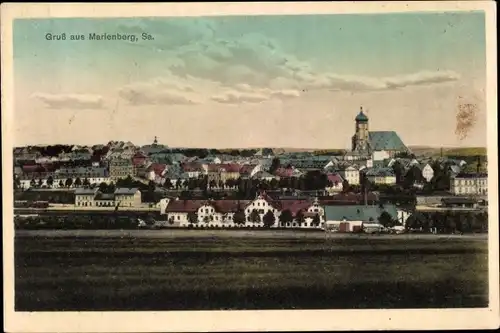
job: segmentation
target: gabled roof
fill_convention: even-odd
[[[324,206],[325,213],[325,217],[327,221],[340,221],[344,220],[351,221],[360,221],[367,222],[371,218],[376,222],[380,216],[384,211],[388,213],[393,219],[397,219],[397,213],[396,206],[392,205],[384,205],[384,209],[377,206],[350,205],[346,206]]]
[[[489,176],[485,173],[458,173],[456,176],[456,178],[462,178],[466,179],[466,178],[470,179],[475,178],[486,178]]]
[[[370,148],[375,151],[388,150],[404,151],[408,151],[408,148],[404,144],[396,132],[392,131],[370,131],[369,134]]]
[[[114,200],[114,194],[112,194],[102,193],[98,192],[95,197],[95,200],[107,200],[111,201]]]
[[[327,179],[334,184],[339,183],[337,184],[342,184],[343,180],[343,179],[339,174],[333,173],[329,173],[331,174],[327,174]]]
[[[149,172],[153,171],[156,175],[161,176],[164,172],[167,167],[165,164],[156,163],[152,163],[152,164],[148,166],[147,171]]]
[[[304,213],[313,203],[309,200],[280,200],[279,203],[281,211],[288,210],[295,216],[298,212],[302,210]]]
[[[241,175],[250,175],[253,170],[255,169],[256,165],[248,164],[244,165],[242,165],[239,171]]]
[[[192,162],[188,163],[182,163],[181,166],[183,171],[186,172],[199,172],[203,171],[203,168],[201,164],[196,162]]]
[[[74,191],[75,195],[87,195],[96,194],[98,190],[97,188],[93,189],[87,188],[76,188]]]
[[[116,196],[116,194],[125,195],[133,195],[140,189],[136,188],[117,188],[114,193]]]
[[[208,164],[208,171],[211,172],[235,172],[233,173],[239,172],[241,166],[238,164],[232,163],[229,163],[225,164]]]
[[[394,170],[391,168],[371,168],[366,172],[366,176],[385,177],[391,177],[395,175]]]
[[[253,177],[254,178],[258,179],[269,178],[275,178],[275,176],[265,171],[260,171],[256,173],[255,173]]]

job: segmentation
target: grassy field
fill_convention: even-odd
[[[335,236],[329,239],[318,233],[244,233],[236,234],[198,231],[165,233],[159,238],[156,233],[122,232],[116,231],[110,234],[87,231],[83,233],[18,232],[15,241],[16,289],[16,311],[80,310],[84,311],[131,310],[300,309],[340,308],[344,309],[381,308],[476,307],[487,306],[487,240],[474,237],[420,237]]]

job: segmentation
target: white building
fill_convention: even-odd
[[[114,193],[114,200],[117,205],[121,207],[136,207],[141,205],[141,191],[137,188],[117,188]]]
[[[424,179],[428,182],[430,182],[434,176],[434,171],[432,167],[427,163],[428,164],[424,164],[426,165],[422,167],[422,175]]]
[[[488,179],[487,174],[479,173],[480,174],[470,173],[462,173],[451,177],[450,192],[455,195],[488,195]]]
[[[346,180],[349,184],[350,185],[359,185],[360,183],[360,177],[359,170],[354,166],[349,166],[339,170],[339,173],[342,178]]]

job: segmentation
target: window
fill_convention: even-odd
[[[180,220],[180,216],[177,216],[177,220]]]

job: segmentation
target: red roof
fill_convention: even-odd
[[[41,167],[38,165],[23,165],[22,168],[23,172],[28,173],[37,172],[43,171]]]
[[[256,165],[242,165],[239,171],[241,175],[250,175],[253,170],[255,169]]]
[[[182,166],[183,171],[186,172],[198,172],[202,171],[202,165],[199,163],[183,163]]]
[[[215,201],[199,200],[176,200],[169,203],[167,207],[166,212],[181,212],[186,213],[193,212],[197,212],[198,209],[204,205],[209,205],[213,207],[217,212],[224,213],[235,212],[239,209],[243,209],[247,205],[249,201],[245,200],[219,200]]]
[[[282,177],[292,177],[293,173],[293,169],[289,168],[278,168],[275,172],[274,174],[277,176]]]
[[[245,207],[249,202],[248,200],[218,200],[211,203],[211,204],[216,210],[217,211],[223,213],[231,212],[235,212],[239,210],[240,209],[244,209]]]
[[[281,210],[290,210],[290,212],[295,216],[301,209],[304,213],[312,204],[312,202],[308,200],[281,200],[280,202]]]
[[[205,201],[203,200],[175,200],[169,202],[167,208],[166,207],[166,212],[185,212],[183,213],[196,212],[202,206]]]
[[[155,174],[159,176],[161,176],[163,172],[164,172],[167,167],[165,164],[153,163],[148,167],[147,171],[154,171]]]
[[[336,174],[328,174],[327,176],[328,180],[334,184],[337,183],[341,184],[343,181],[342,177],[340,175]]]
[[[241,167],[239,164],[233,163],[228,163],[226,164],[209,164],[208,167],[208,171],[211,172],[217,172],[222,171],[235,173],[239,173],[239,171]]]
[[[144,158],[148,157],[141,152],[140,151],[136,152],[133,156],[133,158]]]

